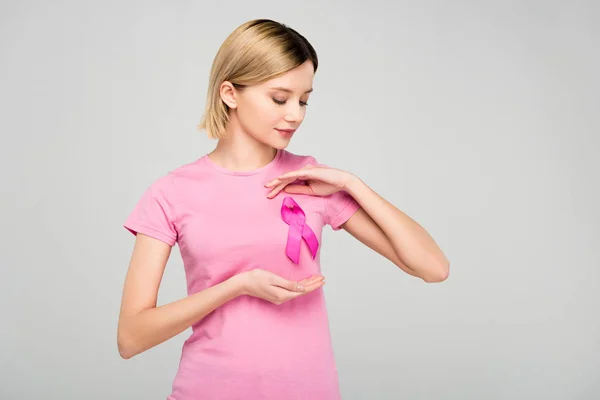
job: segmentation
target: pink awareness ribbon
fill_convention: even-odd
[[[295,263],[299,264],[299,256],[302,239],[305,240],[311,252],[313,260],[315,258],[319,244],[316,236],[312,229],[306,223],[306,216],[304,212],[292,197],[287,196],[283,200],[281,211],[282,218],[289,226],[288,236],[287,240],[286,251],[287,256]]]

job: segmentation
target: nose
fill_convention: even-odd
[[[289,122],[296,122],[300,120],[301,120],[303,111],[301,106],[297,105],[290,105],[286,110],[285,120]]]

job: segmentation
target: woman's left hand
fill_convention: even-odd
[[[279,192],[283,190],[287,193],[298,194],[303,194],[321,196],[326,196],[337,192],[346,189],[348,182],[352,179],[353,175],[349,172],[324,166],[307,165],[301,169],[290,171],[281,175],[267,183],[264,187],[273,188],[267,197],[272,198],[276,196]],[[296,180],[306,181],[306,185],[298,184],[289,185]]]

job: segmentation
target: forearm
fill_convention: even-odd
[[[356,176],[352,176],[346,187],[346,191],[353,196],[363,209],[375,222],[385,234],[399,259],[417,275],[426,281],[443,281],[448,274],[449,263],[445,256],[428,232],[412,219],[374,191]]]
[[[119,330],[118,339],[118,347],[122,357],[128,359],[153,347],[169,339],[182,332],[222,305],[243,293],[242,284],[238,275],[223,282],[177,301],[154,308],[148,309],[131,316],[124,317]]]

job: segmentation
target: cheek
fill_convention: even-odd
[[[275,128],[281,126],[281,122],[284,118],[284,108],[274,103],[270,102],[271,104],[268,103],[264,105],[260,111],[262,117],[261,119],[264,127],[271,130]]]
[[[239,110],[239,114],[240,122],[245,129],[254,135],[258,135],[261,136],[270,134],[274,128],[279,126],[280,122],[283,118],[283,109],[274,104],[270,104],[266,101],[262,102],[257,101],[246,105],[243,109]]]

